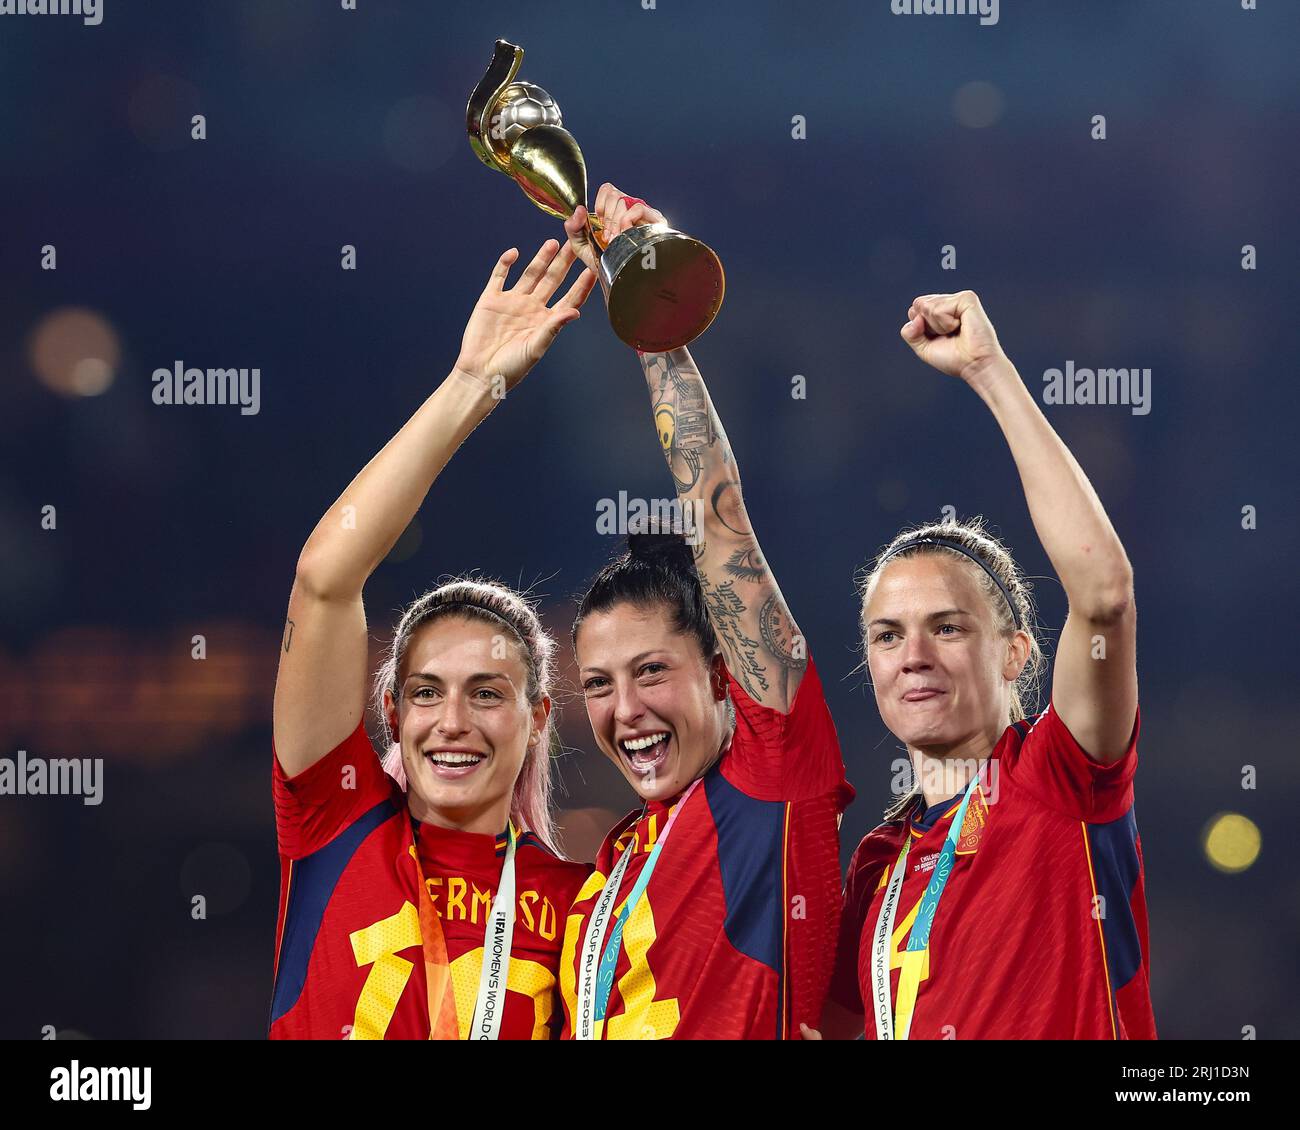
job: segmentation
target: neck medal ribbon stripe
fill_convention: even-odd
[[[624,927],[643,894],[675,823],[702,779],[696,778],[673,809],[663,833],[658,838],[606,940],[604,947],[600,949],[600,940],[611,907],[615,901],[628,862],[636,847],[635,836],[613,869],[601,894],[594,905],[580,957],[582,965],[574,1027],[576,1040],[594,1040],[595,1024],[604,1020],[613,983]],[[598,973],[591,969],[599,947]]]
[[[902,957],[896,1008],[890,1008],[890,954],[895,913],[904,882],[911,837],[910,818],[904,832],[903,843],[887,888],[873,936],[872,969],[873,1000],[877,1035],[879,1040],[908,1039],[922,973],[927,963],[930,933],[941,897],[951,873],[957,843],[962,834],[969,802],[980,778],[978,771],[968,783],[958,810],[953,817],[938,860],[923,896]]]
[[[515,858],[517,831],[510,821],[507,828],[507,851],[491,912],[487,915],[479,991],[472,1020],[471,1039],[498,1040],[504,1008],[515,912]],[[419,859],[418,846],[413,841],[409,849],[416,868],[420,887],[419,922],[426,977],[430,1040],[459,1040],[460,1034],[454,994],[451,990],[450,961],[440,917],[434,904]]]

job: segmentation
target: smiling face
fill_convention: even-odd
[[[516,782],[531,743],[543,740],[551,701],[546,698],[531,706],[526,698],[527,674],[518,643],[511,638],[502,646],[502,632],[490,624],[460,616],[441,616],[415,631],[400,664],[397,702],[386,698],[390,724],[397,722],[410,806],[417,819],[475,832],[496,833],[505,827]]]
[[[976,565],[955,560],[947,553],[928,553],[892,560],[870,586],[864,607],[867,659],[878,708],[887,727],[911,748],[950,752],[971,744],[994,743],[1008,722],[1011,690],[1028,656],[1027,636],[1017,632],[1008,639],[999,628]]]
[[[589,720],[598,746],[643,799],[666,801],[683,790],[715,761],[729,735],[725,670],[719,657],[706,661],[695,638],[674,630],[668,608],[620,603],[607,610],[588,614],[577,631],[576,650]]]

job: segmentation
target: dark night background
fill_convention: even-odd
[[[1150,415],[1111,405],[1046,408],[1100,492],[1136,570],[1143,727],[1136,810],[1145,853],[1156,1020],[1163,1037],[1296,1037],[1300,883],[1282,851],[1297,797],[1294,313],[1300,4],[1230,0],[1004,0],[996,27],[968,17],[893,17],[887,0],[792,5],[771,0],[447,4],[319,1],[105,2],[100,27],[69,17],[0,17],[0,602],[0,756],[106,758],[103,805],[68,797],[0,797],[0,1036],[258,1037],[270,1002],[277,873],[270,789],[270,709],[277,649],[296,555],[318,516],[451,368],[467,316],[498,253],[514,244],[527,256],[561,228],[471,155],[462,112],[499,35],[527,48],[520,77],[549,89],[583,148],[594,188],[609,178],[718,250],[728,273],[724,310],[693,349],[735,447],[761,543],[817,657],[859,798],[843,819],[843,858],[880,816],[898,744],[884,730],[858,664],[854,572],[900,527],[941,513],[985,514],[1034,577],[1049,646],[1065,615],[1001,434],[973,393],[916,361],[897,334],[915,294],[974,288],[1031,389],[1063,364],[1152,368]],[[600,497],[670,495],[637,360],[610,332],[597,295],[528,379],[464,446],[365,595],[377,641],[403,605],[442,575],[475,568],[539,592],[566,655],[572,596],[614,548],[593,524]],[[630,801],[625,784],[594,752],[580,699],[564,707],[569,847],[581,853]],[[155,406],[150,375],[175,363],[261,368],[261,409]],[[1230,875],[1206,860],[1204,829],[1221,812],[1247,815],[1263,834],[1256,864]],[[207,141],[190,140],[192,114],[207,115]],[[341,245],[357,246],[358,270],[340,270]],[[208,919],[190,919],[193,893],[207,895]],[[939,269],[944,244],[956,245],[958,270]],[[1258,248],[1258,270],[1241,269],[1242,245]],[[1107,140],[1090,138],[1092,115],[1107,116]],[[792,375],[807,377],[807,400],[790,399]],[[57,271],[41,270],[43,245],[57,247]],[[41,529],[42,506],[57,507],[57,529]],[[806,116],[807,140],[791,139],[793,115]]]

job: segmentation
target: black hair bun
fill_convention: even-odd
[[[687,545],[684,534],[653,528],[648,532],[628,533],[627,542],[629,557],[637,560],[661,562],[668,565],[692,567],[694,562],[691,548]]]

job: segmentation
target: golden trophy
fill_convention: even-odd
[[[722,303],[725,287],[723,269],[717,254],[705,244],[663,223],[642,224],[606,240],[598,219],[589,213],[588,236],[600,252],[598,275],[614,331],[621,340],[643,352],[664,352],[690,343],[710,325]],[[587,174],[583,157],[575,138],[563,127],[559,106],[543,88],[515,79],[524,56],[522,47],[497,39],[491,64],[472,94],[467,107],[467,126],[471,147],[484,164],[511,177],[541,210],[566,220],[587,200]]]

